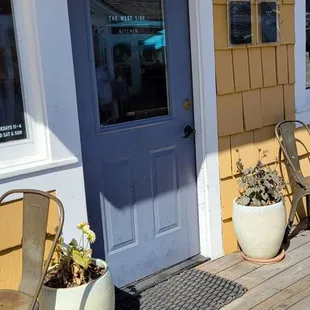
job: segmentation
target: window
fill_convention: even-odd
[[[0,2],[0,143],[3,143],[16,140],[25,139],[27,135],[26,133],[24,111],[18,60],[14,25],[10,0],[4,0]]]
[[[104,126],[155,117],[169,115],[169,109],[167,91],[166,40],[166,31],[165,27],[162,0],[142,0],[136,1],[122,0],[118,1],[106,0],[90,1],[93,5],[91,14],[96,78],[97,82],[97,95],[100,117],[100,124]]]
[[[0,176],[8,171],[19,169],[21,165],[43,160],[47,158],[47,140],[44,115],[43,112],[45,95],[43,91],[42,78],[42,68],[40,62],[39,38],[35,21],[36,16],[34,11],[28,1],[2,0],[0,3]]]
[[[278,21],[280,10],[278,0],[259,0],[257,3],[258,19],[259,23],[258,24],[258,39],[260,43],[265,44],[272,43],[270,44],[279,43],[279,28]]]
[[[229,46],[248,44],[252,44],[252,35],[253,31],[252,26],[252,8],[251,1],[247,0],[248,1],[236,1],[230,0],[227,7],[228,11],[229,36]]]
[[[68,21],[68,5],[66,1],[9,0],[0,0],[0,24],[9,23],[10,54],[1,54],[1,45],[0,49],[0,80],[4,79],[4,84],[9,80],[8,86],[4,85],[2,89],[10,91],[3,94],[0,86],[0,101],[1,109],[0,121],[2,133],[10,132],[0,144],[0,180],[57,167],[79,163],[81,150],[78,123],[77,106],[72,55],[72,47],[70,39],[70,29]],[[10,105],[11,122],[4,113],[4,102],[6,102],[5,113],[7,115],[7,104]],[[5,32],[0,26],[0,44],[2,43]],[[10,66],[4,67],[7,55],[11,58]],[[11,96],[10,101],[1,101],[3,97],[7,99],[7,93]],[[11,133],[12,129],[18,131],[16,135]],[[9,74],[4,70],[10,69]],[[55,24],[55,15],[58,19]]]

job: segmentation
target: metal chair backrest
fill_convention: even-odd
[[[18,194],[23,196],[23,226],[22,249],[22,277],[19,287],[19,291],[34,297],[30,309],[33,309],[36,303],[55,250],[57,243],[62,231],[64,220],[64,209],[61,201],[49,193],[37,190],[23,189],[7,191],[3,196],[0,197],[0,207],[9,196]],[[47,233],[47,227],[50,204],[51,201],[55,202],[58,207],[59,223],[55,233],[54,240],[51,247],[44,266],[43,267],[45,246]]]
[[[284,154],[286,160],[287,160],[294,179],[297,184],[302,187],[305,187],[304,178],[303,174],[301,170],[299,159],[295,134],[295,124],[297,123],[306,129],[308,133],[310,139],[310,133],[309,129],[306,124],[300,121],[296,120],[286,120],[281,122],[276,125],[275,130],[276,137],[279,143],[281,150]]]

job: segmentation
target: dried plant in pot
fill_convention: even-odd
[[[60,238],[55,252],[55,257],[51,265],[44,284],[39,298],[43,310],[78,310],[82,309],[87,310],[114,310],[115,304],[114,286],[108,266],[105,261],[91,257],[92,252],[90,248],[90,244],[95,242],[96,237],[94,233],[90,228],[88,223],[82,221],[77,227],[81,233],[81,240],[78,242],[73,238],[69,244],[65,244],[63,237]]]
[[[276,169],[264,164],[262,160],[267,154],[259,149],[259,159],[255,166],[244,169],[241,158],[237,161],[237,167],[240,173],[240,178],[238,179],[239,191],[239,196],[234,199],[233,204],[233,214],[232,216],[234,228],[237,236],[238,242],[245,256],[251,259],[264,262],[272,259],[278,255],[281,247],[285,232],[286,226],[286,210],[284,204],[283,192],[285,183],[282,178],[278,173]]]

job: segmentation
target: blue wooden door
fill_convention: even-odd
[[[79,112],[83,161],[89,220],[97,235],[97,243],[93,250],[96,256],[104,257],[108,261],[116,285],[121,286],[129,283],[189,258],[199,253],[194,135],[184,138],[184,128],[188,125],[193,127],[193,107],[183,103],[192,98],[188,4],[186,0],[69,0],[69,7]]]

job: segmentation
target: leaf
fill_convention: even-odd
[[[69,242],[69,246],[73,247],[74,248],[78,248],[78,243],[76,239],[72,239],[70,243]]]
[[[246,206],[250,204],[250,198],[245,196],[244,196],[240,198],[239,197],[238,204]]]
[[[240,179],[238,179],[237,182],[238,186],[243,188],[244,187],[246,186],[246,182],[244,182],[242,178]]]
[[[64,242],[64,239],[61,235],[61,237],[59,237],[58,242],[61,246]]]
[[[245,195],[249,197],[255,193],[255,190],[253,188],[249,188],[245,191]]]
[[[89,250],[85,250],[84,255],[88,257],[91,257],[92,253],[92,249],[87,249]]]
[[[78,274],[78,273],[80,269],[77,265],[74,264],[73,267],[73,272],[74,274]]]
[[[244,175],[248,175],[250,172],[250,168],[246,169],[245,169],[243,173]]]
[[[85,269],[87,269],[90,263],[90,259],[88,257],[84,257],[82,253],[76,250],[73,250],[72,255],[72,257],[75,263],[81,266]]]
[[[264,183],[264,186],[268,189],[270,189],[272,186],[268,180],[264,180],[263,185]]]
[[[261,201],[255,198],[253,198],[252,203],[253,206],[261,206]]]
[[[75,277],[75,281],[77,285],[80,285],[81,283],[81,279],[77,277],[76,279]]]

